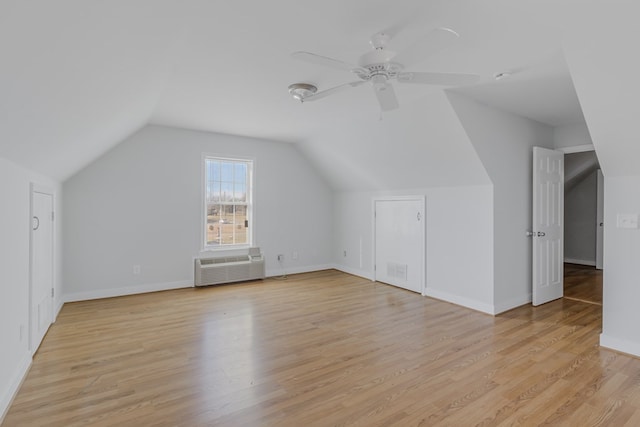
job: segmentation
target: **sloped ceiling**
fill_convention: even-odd
[[[567,59],[600,164],[605,177],[622,176],[640,176],[640,146],[638,134],[639,111],[638,106],[638,99],[640,95],[640,57],[637,53],[640,36],[640,27],[636,22],[640,12],[640,3],[616,1],[599,6],[596,13],[588,15],[589,19],[581,20],[582,30],[566,40]]]
[[[428,111],[441,101],[441,87],[406,85],[396,88],[401,108],[382,117],[370,87],[362,86],[313,103],[300,104],[290,98],[286,87],[293,82],[308,82],[325,89],[354,79],[348,73],[296,61],[289,53],[304,50],[353,62],[368,49],[370,36],[380,30],[391,30],[395,35],[389,48],[401,50],[431,29],[443,26],[455,29],[461,36],[452,48],[433,55],[413,68],[418,71],[451,71],[477,73],[482,78],[477,86],[459,89],[462,94],[554,126],[583,119],[562,55],[564,39],[584,13],[596,13],[588,1],[554,1],[464,0],[384,0],[324,1],[290,0],[225,2],[202,0],[0,0],[0,156],[63,181],[143,125],[150,123],[300,143],[328,178],[334,177],[331,157],[360,138],[379,148],[390,143],[391,135],[400,135],[404,146],[418,146],[437,161],[443,140],[433,126],[425,125],[416,107]],[[332,180],[335,188],[352,188],[348,181],[359,182],[358,189],[371,180],[356,178],[357,171]],[[374,162],[359,173],[359,177],[374,175],[389,150],[380,149]],[[512,80],[494,81],[493,74],[513,70]],[[347,166],[362,150],[345,149]]]
[[[175,37],[172,33],[173,20],[167,10],[163,10],[162,2],[137,1],[135,7],[128,6],[126,2],[40,1],[21,1],[8,4],[0,2],[0,49],[2,60],[0,72],[0,155],[55,178],[64,179],[145,124],[153,111],[165,82],[167,48]],[[150,20],[148,10],[158,10],[158,17]]]
[[[582,181],[594,171],[598,169],[599,165],[597,157],[594,151],[588,151],[586,152],[581,152],[565,154],[564,169],[565,167],[565,179],[564,184],[566,193],[568,191]]]

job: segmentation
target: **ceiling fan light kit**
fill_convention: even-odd
[[[375,94],[382,111],[389,111],[399,107],[394,88],[391,84],[392,80],[402,83],[453,86],[469,84],[478,80],[479,76],[472,74],[452,73],[404,72],[405,65],[420,61],[432,54],[449,46],[459,37],[458,33],[448,28],[437,28],[429,33],[426,38],[414,44],[404,51],[398,54],[385,48],[391,39],[389,34],[382,32],[378,32],[371,37],[370,43],[373,49],[360,57],[357,65],[308,52],[301,51],[291,54],[294,59],[350,72],[356,75],[360,80],[344,84],[319,92],[315,86],[302,83],[293,84],[289,86],[289,91],[294,98],[302,102],[317,100],[337,92],[371,82]]]
[[[314,94],[317,92],[317,87],[311,84],[305,83],[294,83],[289,86],[288,89],[293,98],[301,102],[304,102],[305,98]]]

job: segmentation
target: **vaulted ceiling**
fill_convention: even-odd
[[[412,69],[419,71],[455,71],[481,75],[479,83],[453,90],[483,103],[554,126],[585,121],[565,56],[567,39],[576,40],[574,32],[587,31],[586,26],[598,22],[604,5],[599,1],[501,0],[478,1],[470,0],[385,0],[323,1],[291,0],[257,1],[159,0],[0,0],[0,155],[62,181],[148,123],[299,143],[319,163],[331,163],[331,153],[323,147],[343,147],[357,138],[377,146],[386,143],[400,128],[406,145],[439,144],[438,138],[424,138],[430,127],[422,123],[416,108],[431,110],[447,104],[441,86],[395,85],[401,108],[381,115],[370,86],[359,86],[312,103],[299,104],[287,94],[288,84],[308,81],[323,90],[355,79],[347,72],[296,61],[289,54],[302,50],[352,62],[369,49],[369,37],[383,29],[395,34],[389,47],[400,51],[432,29],[445,26],[454,29],[461,35],[452,47],[428,57]],[[496,81],[494,74],[507,71],[511,77]]]

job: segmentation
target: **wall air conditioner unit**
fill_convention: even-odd
[[[250,248],[248,255],[218,257],[200,258],[195,259],[194,286],[203,286],[244,281],[261,279],[265,279],[265,269],[264,258],[260,252],[260,248]]]

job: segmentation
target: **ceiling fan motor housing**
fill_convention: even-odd
[[[385,80],[390,79],[397,78],[398,74],[402,71],[403,68],[400,64],[389,62],[385,63],[381,63],[371,64],[364,67],[361,71],[355,72],[359,77],[364,80],[372,80],[376,76],[384,76]]]
[[[431,30],[424,39],[410,46],[404,51],[398,54],[386,48],[392,35],[382,31],[373,35],[370,42],[373,49],[359,57],[357,64],[351,63],[304,51],[293,52],[292,56],[296,59],[337,69],[347,71],[357,76],[360,80],[347,83],[317,92],[315,87],[311,89],[295,85],[290,86],[289,90],[293,97],[301,101],[314,101],[349,88],[371,83],[382,111],[389,111],[399,107],[392,82],[393,79],[400,83],[458,86],[475,83],[479,77],[475,74],[431,72],[404,72],[404,65],[419,62],[431,53],[438,51],[452,44],[459,36],[455,31],[443,27]]]

